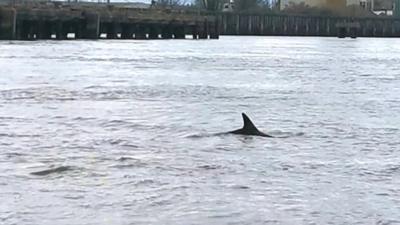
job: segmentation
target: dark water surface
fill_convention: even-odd
[[[0,224],[82,225],[111,224],[333,224],[400,224],[400,65],[400,39],[359,39],[259,37],[224,37],[218,41],[72,41],[0,42]],[[212,134],[237,129],[242,125],[240,112],[247,112],[260,129],[269,133],[304,134],[275,139]]]

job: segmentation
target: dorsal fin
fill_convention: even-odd
[[[253,123],[248,116],[244,113],[242,113],[243,120],[244,124],[242,129],[247,132],[259,132],[255,125]]]

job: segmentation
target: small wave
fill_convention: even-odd
[[[285,132],[278,131],[274,132],[267,133],[267,134],[273,136],[270,138],[286,138],[303,136],[306,134],[303,132]],[[198,139],[212,137],[221,136],[232,135],[231,133],[227,132],[220,132],[222,133],[204,134],[195,134],[186,136],[186,138],[194,139]]]
[[[273,138],[285,138],[296,137],[303,136],[306,134],[303,132],[291,132],[277,131],[273,131],[275,132],[271,132],[267,134],[273,136]]]
[[[71,195],[68,195],[63,197],[65,199],[74,200],[78,200],[83,199],[86,197],[83,195],[79,195],[75,196]]]
[[[5,153],[5,154],[7,158],[11,158],[25,156],[27,155],[22,153],[16,152],[8,152],[10,153]]]
[[[131,157],[123,156],[116,160],[120,162],[119,164],[111,165],[111,167],[120,169],[127,168],[139,167],[143,167],[147,166],[147,163],[145,163],[138,159]]]
[[[135,149],[139,148],[139,146],[132,143],[128,140],[120,139],[105,139],[97,142],[97,144],[101,145],[104,144],[115,146],[120,146],[122,147]]]
[[[220,167],[222,166],[214,165],[201,165],[203,166],[198,166],[199,169],[210,170],[214,170],[222,168]]]
[[[3,117],[5,116],[0,116],[0,120],[9,120],[18,119],[20,118],[7,116]]]
[[[137,159],[132,157],[128,157],[125,156],[121,157],[117,160],[121,162],[130,161],[140,161]]]
[[[72,167],[68,166],[62,166],[54,168],[53,168],[39,171],[30,173],[32,175],[40,176],[44,176],[49,175],[55,173],[59,173],[67,171],[72,170]]]
[[[23,137],[34,138],[41,137],[41,135],[37,135],[31,134],[32,135],[26,134],[12,134],[0,133],[0,137],[18,138],[25,138]]]
[[[93,117],[77,117],[73,118],[73,120],[80,121],[85,121],[94,120],[97,118]]]
[[[121,164],[113,165],[110,167],[120,169],[131,168],[144,167],[148,164],[139,161],[135,162],[126,164]]]
[[[0,91],[0,99],[3,99],[9,101],[25,100],[40,101],[48,100],[55,101],[72,101],[77,100],[76,96],[77,96],[75,92],[70,91],[51,86],[42,87],[36,88],[35,87],[20,89],[13,89]]]
[[[92,85],[84,87],[85,90],[90,89],[88,90],[93,89],[107,88],[107,86],[97,85]]]
[[[109,121],[105,121],[101,123],[101,127],[102,126],[107,128],[112,127],[110,128],[115,127],[128,126],[126,125],[131,123],[130,122],[126,120],[107,120]]]
[[[159,183],[152,179],[141,179],[143,180],[139,180],[135,182],[136,187],[137,186],[144,185],[149,185],[157,183]]]
[[[231,188],[235,189],[239,189],[243,190],[250,189],[250,187],[249,186],[241,185],[233,185]]]
[[[217,133],[219,134],[194,134],[186,136],[186,138],[195,139],[205,138],[210,137],[222,135],[222,133]]]
[[[389,225],[396,224],[400,224],[400,220],[378,220],[376,223],[376,225]]]

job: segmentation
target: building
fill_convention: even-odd
[[[347,0],[347,4],[345,5],[350,6],[354,5],[352,6],[358,6],[364,9],[371,11],[373,11],[374,7],[374,0]]]
[[[393,7],[395,3],[395,0],[374,0],[374,9],[377,10],[393,10]]]
[[[292,5],[298,5],[303,4],[309,7],[315,7],[339,12],[343,15],[347,15],[352,14],[356,15],[371,16],[375,15],[386,16],[395,16],[400,17],[400,0],[281,0],[280,5],[280,9],[282,10],[286,9]]]
[[[326,8],[334,10],[346,7],[346,0],[281,0],[280,3],[280,9],[282,10],[286,8],[292,4],[304,4],[310,7]]]
[[[222,11],[225,12],[233,12],[234,10],[234,1],[232,0],[225,0],[222,7]]]
[[[385,2],[385,6],[391,4],[386,2],[390,2],[390,0],[281,0],[280,9],[284,9],[292,4],[304,4],[310,7],[326,8],[329,9],[335,10],[344,8],[347,6],[355,6],[353,5],[359,6],[364,9],[372,11],[374,8],[375,1],[384,2]]]
[[[393,16],[393,13],[395,5],[395,0],[374,0],[374,12],[376,15],[380,15]]]

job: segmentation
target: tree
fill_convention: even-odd
[[[295,14],[314,15],[320,15],[318,16],[327,15],[334,15],[334,12],[331,10],[327,8],[311,7],[303,2],[302,2],[298,4],[290,2],[283,11],[284,12],[291,14]]]
[[[196,0],[196,2],[195,4],[201,8],[206,10],[209,11],[219,11],[221,9],[224,2],[224,0]]]
[[[245,11],[247,10],[256,8],[258,3],[258,0],[234,0],[235,8],[238,11]]]

